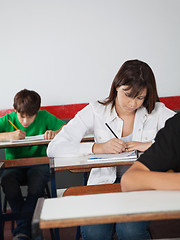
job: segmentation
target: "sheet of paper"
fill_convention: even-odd
[[[19,140],[13,140],[10,142],[24,142],[25,140],[25,142],[29,141],[33,141],[44,140],[44,134],[40,135],[32,136],[26,136],[25,139]]]
[[[91,154],[88,159],[88,161],[106,160],[117,160],[115,159],[120,160],[120,159],[124,160],[137,159],[137,151],[131,151],[129,152],[125,152],[117,154]]]

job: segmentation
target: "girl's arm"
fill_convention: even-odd
[[[147,150],[152,144],[154,142],[150,141],[152,142],[144,142],[130,141],[132,142],[127,142],[126,145],[126,150],[129,151],[137,150],[141,152],[143,152]]]
[[[48,156],[51,157],[60,157],[66,155],[77,155],[75,156],[81,155],[88,154],[92,153],[92,149],[93,143],[90,142],[86,143],[81,143],[82,138],[88,133],[92,131],[93,131],[93,124],[94,118],[93,111],[91,105],[89,105],[82,110],[70,121],[62,129],[54,138],[48,146],[47,151]]]
[[[94,143],[92,150],[93,153],[98,154],[110,154],[115,153],[113,154],[120,153],[126,150],[126,143],[120,139],[114,138],[106,142],[102,143]]]

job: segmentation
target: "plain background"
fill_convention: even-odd
[[[0,78],[1,82],[0,93],[0,109],[12,108],[12,104],[14,96],[18,91],[25,88],[37,91],[42,97],[42,106],[88,102],[92,100],[102,99],[108,96],[110,87],[113,79],[123,62],[129,59],[139,59],[148,63],[153,70],[157,81],[158,92],[160,97],[167,96],[174,96],[179,95],[180,85],[180,51],[179,47],[180,39],[180,19],[179,14],[180,4],[180,0],[153,0],[149,1],[145,0],[0,0]]]

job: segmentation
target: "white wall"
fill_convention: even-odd
[[[157,81],[158,90],[160,96],[173,96],[180,94],[180,21],[179,13],[180,5],[180,0],[66,0],[0,0],[0,79],[1,83],[0,92],[0,109],[12,107],[13,98],[16,92],[24,88],[33,89],[41,94],[42,98],[42,105],[51,105],[77,103],[86,102],[107,97],[111,83],[116,73],[124,61],[136,58],[147,62],[153,68]]]

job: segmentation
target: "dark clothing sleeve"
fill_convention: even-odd
[[[173,117],[166,121],[165,127],[160,130],[157,135],[155,139],[155,143],[143,154],[142,153],[141,157],[137,160],[142,163],[152,171],[160,171],[164,172],[169,170],[171,169],[175,171],[176,172],[180,172],[180,112]]]

